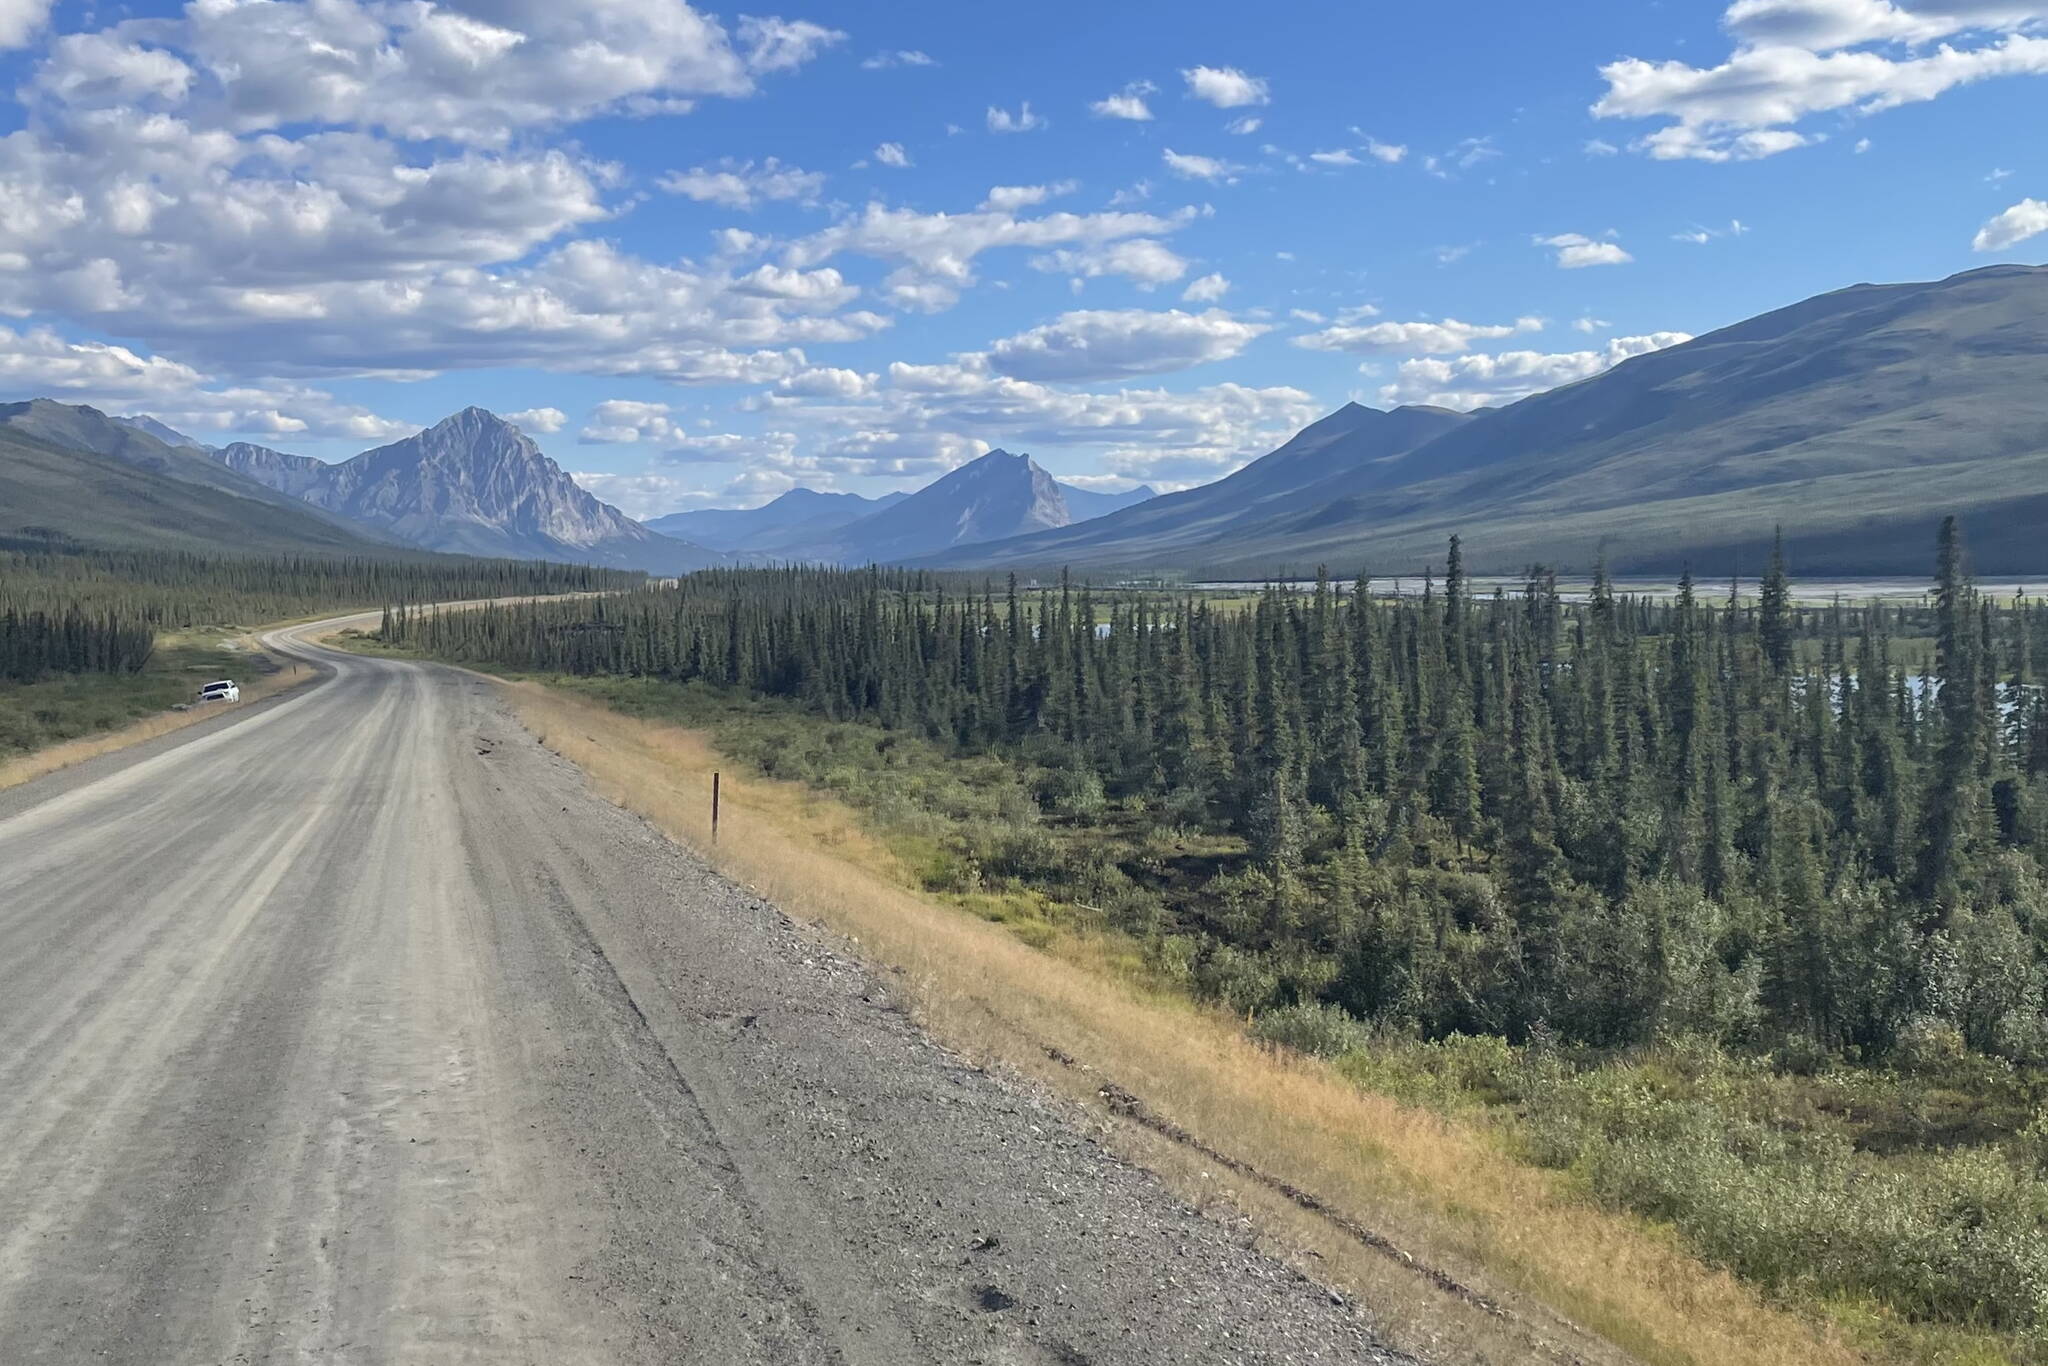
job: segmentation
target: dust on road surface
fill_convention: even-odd
[[[1391,1362],[1359,1314],[1105,1153],[1058,1102],[966,1066],[919,1034],[873,975],[588,789],[577,771],[539,747],[476,677],[436,666],[335,655],[308,642],[320,625],[275,634],[269,644],[334,671],[328,682],[181,745],[0,798],[0,1362],[223,1363],[959,1363]]]

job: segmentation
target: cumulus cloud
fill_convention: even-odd
[[[752,209],[761,202],[794,200],[806,203],[815,202],[824,185],[825,175],[784,165],[772,156],[757,164],[751,160],[721,159],[716,165],[669,173],[658,181],[663,190],[695,200],[737,209]]]
[[[1192,302],[1214,302],[1221,299],[1231,288],[1230,281],[1220,273],[1211,273],[1198,278],[1190,283],[1182,293],[1182,300]]]
[[[1589,238],[1576,232],[1535,239],[1537,245],[1554,248],[1557,267],[1564,269],[1576,269],[1594,266],[1632,263],[1634,258],[1614,241]]]
[[[2048,232],[2048,201],[2027,198],[2008,208],[1985,223],[1972,240],[1973,249],[1980,252],[2000,251],[2044,232]]]
[[[1495,354],[1464,354],[1447,359],[1426,357],[1404,360],[1398,367],[1395,381],[1381,388],[1379,398],[1387,404],[1428,404],[1464,410],[1510,402],[1596,375],[1625,360],[1689,341],[1690,335],[1678,332],[1659,333],[1611,339],[1602,349],[1563,353],[1513,351]]]
[[[897,142],[883,142],[877,146],[872,154],[873,159],[882,165],[898,169],[907,169],[913,164],[903,145]]]
[[[505,419],[530,432],[544,434],[554,434],[559,432],[567,425],[567,414],[559,409],[551,407],[537,407],[505,414]]]
[[[1032,259],[1031,266],[1042,271],[1067,274],[1078,279],[1121,276],[1148,290],[1180,279],[1188,270],[1188,262],[1156,239],[1138,238],[1053,252]]]
[[[1154,240],[1146,246],[1129,245],[1116,252],[1089,253],[1084,249],[1174,232],[1187,217],[1116,211],[1088,214],[1058,212],[1030,218],[990,207],[960,214],[930,213],[872,203],[863,210],[785,247],[785,263],[800,269],[848,252],[897,264],[883,283],[883,294],[901,307],[932,311],[952,306],[962,290],[976,282],[975,261],[987,251],[1008,247],[1069,249],[1057,254],[1062,264],[1041,268],[1177,279],[1186,266]]]
[[[1122,89],[1090,104],[1090,110],[1095,116],[1133,121],[1149,121],[1155,118],[1145,97],[1156,92],[1157,87],[1148,81],[1137,81],[1127,85]]]
[[[1677,60],[1620,59],[1600,68],[1608,88],[1592,110],[1602,118],[1670,120],[1636,145],[1654,158],[1717,161],[1753,160],[1812,144],[1824,136],[1794,127],[1813,115],[1837,111],[1868,115],[1908,103],[1930,101],[1959,86],[1999,77],[2048,74],[2048,39],[2032,31],[2048,18],[2048,5],[1997,0],[1735,0],[1722,19],[1735,41],[1735,50],[1721,63],[1700,68]]]
[[[1448,318],[1439,321],[1387,322],[1364,325],[1339,325],[1294,338],[1294,345],[1307,349],[1366,354],[1418,352],[1428,355],[1447,355],[1468,351],[1476,341],[1500,339],[1543,329],[1543,319],[1527,315],[1507,325],[1475,325]]]
[[[1176,175],[1184,178],[1211,181],[1230,181],[1245,168],[1226,160],[1195,154],[1182,154],[1168,148],[1163,150],[1162,158],[1167,168]]]
[[[25,46],[47,20],[54,0],[0,0],[0,50]]]
[[[1048,121],[1032,110],[1029,101],[1025,101],[1016,113],[994,106],[987,107],[986,122],[989,131],[997,133],[1016,133],[1040,130],[1048,126]]]
[[[1271,329],[1266,325],[1240,321],[1224,311],[1211,309],[1199,315],[1182,311],[1104,310],[1069,312],[1046,324],[994,343],[988,353],[988,364],[998,373],[1019,379],[1057,382],[1110,380],[1175,371],[1235,356],[1254,339]]]
[[[130,49],[175,55],[195,73],[182,92],[156,92],[192,124],[238,132],[301,127],[381,129],[401,138],[506,145],[520,128],[559,126],[603,113],[685,112],[697,99],[751,95],[759,77],[800,66],[844,36],[807,21],[744,17],[734,32],[677,0],[600,0],[572,6],[529,0],[492,0],[458,9],[427,4],[389,5],[366,0],[322,0],[318,3],[190,3],[177,18],[127,21],[90,36],[92,42],[54,44],[36,80],[40,92],[73,105],[110,108],[130,98],[104,72],[117,49],[131,63]]]
[[[1214,68],[1206,66],[1198,66],[1181,71],[1189,95],[1219,108],[1229,108],[1266,104],[1270,102],[1269,84],[1264,78],[1249,76],[1233,67]]]
[[[362,406],[340,402],[324,391],[290,383],[224,384],[186,364],[117,345],[67,340],[51,327],[35,327],[20,333],[0,325],[0,389],[11,393],[75,396],[118,413],[147,413],[182,429],[212,434],[236,432],[275,436],[299,435],[377,441],[411,433],[414,427],[378,416]]]
[[[981,209],[1013,213],[1018,210],[1035,206],[1053,198],[1072,193],[1079,186],[1076,181],[1066,180],[1049,184],[993,187],[981,205]]]
[[[608,400],[595,405],[589,422],[579,431],[579,440],[587,444],[637,444],[643,441],[664,442],[681,435],[682,431],[672,415],[673,409],[667,403],[633,400]]]

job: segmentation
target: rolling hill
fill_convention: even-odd
[[[1318,463],[1281,461],[1283,453],[1332,424],[1384,425],[1345,408],[1232,478],[1089,524],[928,557],[944,564],[1177,568],[1221,576],[1254,576],[1326,563],[1341,570],[1407,571],[1440,558],[1448,535],[1462,534],[1473,568],[1509,572],[1536,561],[1583,570],[1604,554],[1616,570],[1669,571],[1686,564],[1712,574],[1759,563],[1774,524],[1783,523],[1794,562],[1806,573],[1921,573],[1943,514],[1963,517],[1980,571],[2040,571],[2048,551],[2048,268],[2003,265],[1929,283],[1854,285],[1623,363],[1595,377],[1464,419],[1405,449],[1363,459],[1340,438],[1325,445],[1335,468],[1311,480]],[[1261,496],[1238,516],[1218,496],[1234,483]]]

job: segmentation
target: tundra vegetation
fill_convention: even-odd
[[[1754,598],[1683,587],[1674,602],[1616,597],[1601,574],[1587,602],[1564,602],[1551,575],[1534,571],[1519,593],[1472,597],[1454,540],[1442,584],[1414,597],[1270,589],[1242,607],[1071,583],[1029,590],[906,571],[718,570],[616,597],[441,613],[394,605],[381,628],[387,644],[518,672],[571,676],[625,708],[693,719],[763,772],[828,789],[865,808],[910,857],[924,886],[1033,934],[1066,916],[1129,938],[1155,977],[1229,1009],[1272,1044],[1331,1059],[1365,1086],[1482,1118],[1523,1159],[1567,1171],[1588,1198],[1670,1225],[1695,1252],[1778,1296],[1921,1360],[2048,1360],[2048,892],[2048,706],[2032,680],[2044,661],[2044,609],[1978,593],[1954,522],[1943,526],[1932,593],[1921,603],[1799,605],[1778,556]]]

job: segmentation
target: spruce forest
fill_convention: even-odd
[[[1453,539],[1441,587],[1394,600],[1320,579],[1312,591],[1265,590],[1249,608],[1068,582],[1033,590],[888,569],[716,571],[610,598],[441,613],[395,605],[382,624],[386,642],[517,671],[700,682],[1031,766],[1037,804],[956,837],[951,882],[1034,887],[1099,911],[1207,996],[1241,1013],[1357,1019],[1427,1039],[1479,1035],[1609,1046],[1684,1037],[1786,1058],[1819,1053],[1870,1061],[1932,1036],[1993,1059],[2048,1060],[2042,1003],[2048,963],[2048,713],[2036,684],[2048,622],[2040,604],[1995,602],[1972,586],[1955,522],[1943,525],[1931,594],[1919,603],[1802,605],[1791,600],[1781,554],[1753,598],[1684,582],[1674,601],[1617,596],[1603,573],[1584,602],[1564,601],[1553,575],[1532,571],[1520,593],[1473,598]],[[1123,858],[1049,841],[1047,831],[1087,824],[1138,832]]]

